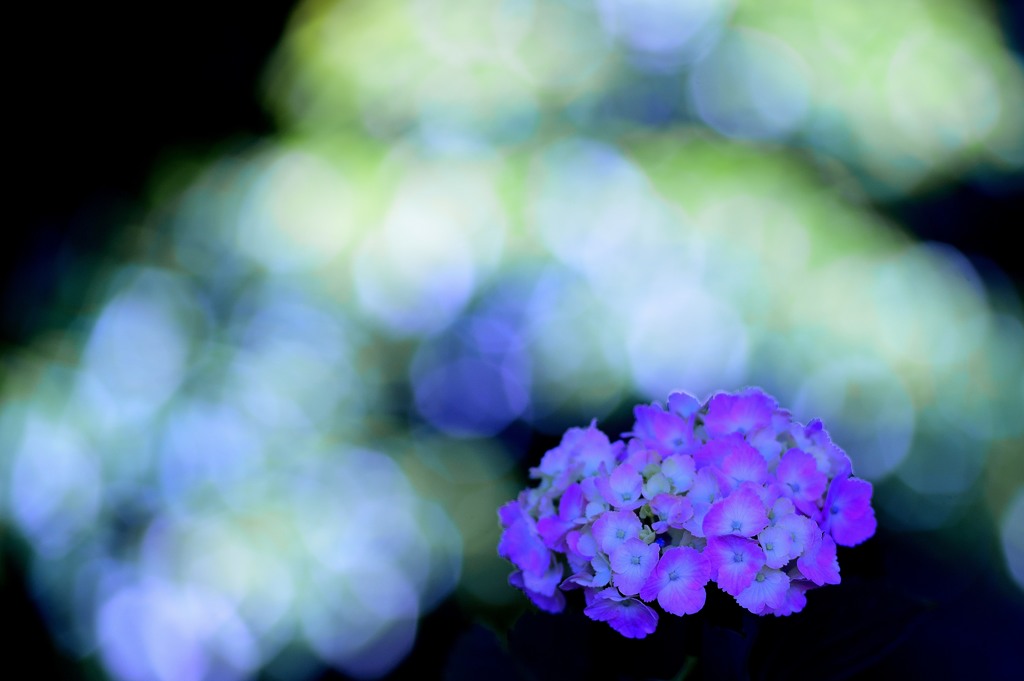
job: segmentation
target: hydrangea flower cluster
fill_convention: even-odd
[[[716,393],[703,404],[687,393],[671,393],[666,408],[656,404],[635,406],[633,430],[614,443],[592,423],[588,428],[572,428],[529,474],[540,483],[498,509],[503,532],[497,552],[516,567],[508,580],[542,609],[555,614],[565,608],[564,590],[583,589],[586,615],[607,624],[626,637],[641,638],[656,630],[660,610],[678,616],[697,613],[705,604],[707,583],[714,582],[746,609],[758,615],[788,615],[804,608],[808,589],[840,582],[836,545],[855,546],[873,535],[876,528],[871,483],[852,477],[851,459],[833,442],[819,420],[802,425],[760,388],[749,388],[737,393]]]

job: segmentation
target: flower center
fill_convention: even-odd
[[[744,558],[743,554],[741,553],[734,553],[733,559],[734,563],[739,563],[743,562]]]
[[[731,526],[732,531],[738,531],[740,530],[742,526],[740,521],[736,520],[733,520]]]
[[[755,579],[756,579],[757,582],[761,582],[765,581],[765,575],[762,573],[758,573]]]
[[[641,561],[640,556],[632,556],[631,559],[631,563],[634,565],[640,565]]]
[[[624,539],[626,537],[626,533],[624,529],[620,529],[616,530],[616,537],[620,539]]]

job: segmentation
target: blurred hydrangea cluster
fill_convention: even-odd
[[[608,624],[625,637],[642,638],[656,630],[659,612],[647,604],[655,602],[667,613],[680,616],[697,613],[705,605],[706,586],[711,580],[753,614],[789,615],[804,609],[808,589],[841,582],[836,545],[854,546],[873,536],[876,528],[871,483],[851,476],[851,461],[817,419],[804,426],[760,388],[749,388],[737,393],[717,392],[703,404],[687,393],[671,393],[666,409],[656,404],[635,406],[635,424],[627,439],[613,442],[592,423],[588,428],[571,428],[530,474],[540,482],[500,508],[499,517],[504,530],[497,551],[517,567],[508,579],[544,611],[559,612],[565,607],[564,590],[584,589],[586,616]]]

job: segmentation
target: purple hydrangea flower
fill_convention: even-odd
[[[534,604],[540,609],[550,613],[556,614],[562,611],[565,606],[565,597],[560,591],[556,590],[549,595],[536,592],[527,587],[524,581],[522,572],[517,570],[511,573],[508,578],[509,584],[524,591]]]
[[[656,544],[648,544],[638,539],[629,539],[617,547],[610,555],[610,563],[613,574],[613,583],[623,595],[632,596],[638,594],[658,562],[660,547]]]
[[[825,502],[823,527],[827,529],[837,544],[844,546],[854,546],[873,536],[877,526],[874,511],[870,504],[872,485],[864,480],[849,478],[835,478],[832,482]]]
[[[706,599],[705,586],[710,579],[710,568],[704,555],[690,547],[673,547],[666,550],[640,591],[640,597],[646,601],[656,600],[666,612],[677,615],[694,614],[702,608]]]
[[[612,442],[592,423],[586,428],[568,429],[558,446],[547,452],[529,474],[537,483],[497,510],[503,531],[497,552],[516,566],[508,580],[542,610],[556,613],[565,607],[564,590],[583,589],[588,617],[605,622],[626,637],[641,638],[656,630],[659,611],[682,617],[702,610],[709,580],[736,599],[737,604],[758,615],[786,616],[803,610],[809,589],[841,582],[836,545],[853,546],[867,540],[876,530],[871,483],[852,477],[851,461],[817,420],[803,426],[761,390],[752,388],[736,393],[717,393],[704,403],[685,393],[671,393],[666,407],[648,403],[634,408],[635,424],[624,440]]]
[[[607,588],[588,597],[588,604],[583,613],[594,620],[607,622],[611,627],[627,638],[642,638],[653,632],[656,628],[658,620],[658,613],[637,599],[624,596],[616,588]]]
[[[523,513],[516,513],[508,506],[516,502],[509,502],[503,509],[502,518],[513,520],[506,527],[498,546],[498,552],[500,556],[509,560],[516,566],[525,571],[542,571],[547,569],[550,561],[551,553],[544,544],[536,529],[536,523],[530,516]]]
[[[783,604],[770,613],[777,616],[787,616],[794,613],[799,612],[806,606],[806,591],[813,587],[810,583],[805,581],[791,578],[789,584]]]
[[[802,554],[811,541],[815,534],[820,534],[820,529],[814,521],[803,515],[796,513],[789,513],[777,519],[775,526],[784,530],[788,535],[792,546],[791,557]]]
[[[674,455],[665,458],[662,462],[661,473],[668,479],[672,486],[672,491],[678,494],[688,492],[693,485],[696,475],[696,465],[692,456],[686,455]]]
[[[819,586],[826,584],[836,584],[840,583],[840,577],[836,545],[830,536],[815,532],[803,553],[797,560],[797,567],[802,575]]]
[[[687,496],[691,501],[693,512],[692,518],[684,524],[685,529],[700,537],[704,537],[703,521],[711,506],[722,494],[722,485],[719,474],[714,468],[701,468],[695,477],[694,482]]]
[[[619,465],[610,475],[596,478],[595,483],[605,501],[613,507],[618,509],[633,510],[643,505],[642,490],[643,480],[639,472],[629,465]]]
[[[830,478],[845,478],[849,476],[851,468],[850,461],[842,449],[833,443],[828,433],[820,420],[814,419],[805,427],[801,429],[797,423],[792,424],[790,434],[796,442],[798,448],[812,455],[815,459],[819,469]]]
[[[742,537],[751,537],[757,534],[768,525],[766,509],[759,495],[748,485],[739,488],[727,497],[715,502],[704,517],[702,528],[705,536],[709,537],[730,534]]]
[[[747,389],[738,394],[718,393],[710,399],[704,423],[709,435],[713,437],[739,432],[744,433],[752,432],[770,425],[777,402],[759,389]]]
[[[655,405],[638,405],[634,410],[636,421],[631,435],[646,447],[660,452],[664,454],[683,453],[693,448],[696,441],[694,436],[692,423],[676,414],[664,411]]]
[[[721,470],[730,480],[731,486],[736,486],[745,482],[750,482],[760,486],[764,484],[768,477],[768,466],[766,461],[759,451],[746,443],[737,443],[735,447],[722,461]]]
[[[568,555],[582,558],[588,560],[592,559],[598,555],[599,549],[596,538],[592,535],[593,527],[586,531],[573,530],[566,534],[566,542],[568,549]]]
[[[682,529],[685,523],[693,517],[693,508],[688,498],[673,494],[659,494],[651,500],[650,505],[652,512],[660,519],[651,524],[651,528],[657,533],[665,533],[669,528]]]
[[[712,572],[712,577],[725,592],[736,596],[751,583],[758,572],[765,564],[766,558],[763,550],[755,540],[731,535],[708,538],[706,553]]]
[[[564,492],[558,504],[558,515],[548,515],[541,518],[537,521],[537,530],[546,547],[553,550],[566,551],[565,540],[566,534],[580,523],[585,513],[585,500],[580,484],[572,483]]]
[[[654,473],[643,483],[642,494],[645,500],[651,501],[657,496],[671,493],[672,488],[672,484],[661,471]]]
[[[737,451],[746,448],[748,445],[741,434],[736,433],[709,440],[696,450],[693,456],[698,469],[714,468],[720,471],[727,457]]]
[[[584,562],[578,571],[565,580],[561,586],[564,591],[579,587],[601,588],[606,586],[610,583],[612,575],[611,568],[608,560],[603,554],[599,554],[589,562]]]
[[[642,528],[642,524],[639,518],[634,513],[627,511],[609,511],[595,521],[592,528],[594,538],[603,552],[610,555],[619,546],[629,540],[637,538]]]
[[[669,395],[668,402],[668,411],[688,420],[692,428],[694,417],[701,407],[700,402],[693,396],[684,392],[674,392]]]
[[[786,600],[790,582],[790,578],[784,573],[779,570],[765,566],[757,572],[750,584],[736,596],[737,602],[743,607],[755,614],[762,614],[767,610],[776,610],[782,608]]]
[[[781,457],[776,472],[776,477],[784,494],[804,513],[809,515],[814,513],[817,509],[816,505],[824,492],[827,482],[827,477],[818,469],[817,462],[814,457],[798,449],[794,448],[789,450]]]
[[[776,525],[765,528],[758,536],[758,541],[761,546],[766,558],[766,566],[773,568],[783,568],[794,556],[795,545],[789,532],[782,527]]]

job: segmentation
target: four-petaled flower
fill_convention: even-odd
[[[631,596],[638,594],[657,564],[660,548],[657,544],[648,544],[639,539],[629,539],[614,550],[609,558],[613,574],[613,583],[622,594]]]
[[[694,614],[702,608],[706,599],[705,586],[710,578],[710,570],[706,557],[691,547],[680,546],[667,549],[650,576],[640,590],[640,597],[646,601],[656,600],[666,612],[677,615]]]

